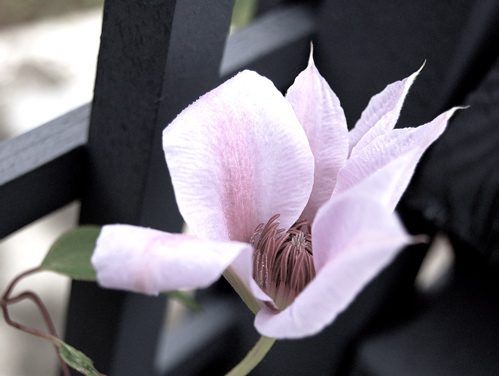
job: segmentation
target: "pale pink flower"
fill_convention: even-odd
[[[348,132],[343,110],[337,97],[317,70],[311,57],[308,67],[300,73],[284,98],[269,80],[251,71],[242,72],[202,97],[183,111],[164,131],[163,145],[180,212],[196,237],[125,225],[104,226],[92,259],[101,286],[152,294],[175,289],[205,287],[217,280],[223,273],[238,291],[258,305],[254,326],[263,335],[276,338],[296,338],[315,334],[332,322],[370,280],[386,266],[410,239],[394,213],[394,209],[406,187],[423,152],[444,130],[455,109],[446,112],[427,124],[414,128],[394,129],[405,97],[418,72],[390,85],[371,99],[352,131]]]

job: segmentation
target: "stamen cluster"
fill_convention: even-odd
[[[254,265],[254,278],[260,288],[272,298],[275,305],[274,309],[281,310],[286,308],[315,276],[315,270],[313,262],[310,224],[305,220],[299,220],[287,231],[279,228],[278,215],[274,215],[266,224],[260,224],[256,229],[251,239],[251,243],[255,249],[253,261]]]

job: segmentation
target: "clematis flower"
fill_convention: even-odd
[[[337,97],[317,70],[311,56],[307,68],[299,74],[284,97],[269,80],[252,71],[243,71],[200,98],[184,110],[164,131],[162,143],[181,215],[196,237],[125,225],[109,225],[102,229],[92,260],[101,286],[154,295],[169,290],[206,287],[224,275],[256,314],[255,327],[262,335],[275,338],[294,338],[313,335],[330,323],[345,309],[368,282],[386,266],[410,239],[393,210],[407,186],[421,156],[430,144],[439,137],[456,108],[419,127],[394,129],[406,95],[419,71],[404,79],[391,84],[372,98],[353,129],[349,133],[343,110]]]

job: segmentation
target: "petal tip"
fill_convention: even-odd
[[[404,80],[406,84],[405,85],[405,91],[404,89],[405,94],[406,96],[409,90],[412,86],[416,79],[422,71],[425,66],[426,66],[427,60],[425,59],[420,67],[413,73]]]
[[[315,66],[314,61],[313,55],[314,51],[314,48],[313,41],[310,41],[310,50],[308,64],[309,68],[311,66]]]
[[[425,58],[422,64],[418,70],[417,70],[405,79],[406,85],[406,92],[404,93],[408,94],[407,93],[415,81],[416,79],[422,71],[425,66],[426,66],[427,61]]]
[[[419,74],[423,69],[426,65],[427,61],[425,58],[422,64],[418,70],[414,73],[416,76],[419,75]]]

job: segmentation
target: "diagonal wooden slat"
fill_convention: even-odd
[[[242,69],[251,69],[270,78],[279,89],[284,90],[288,88],[296,75],[305,67],[313,35],[316,30],[316,9],[309,5],[302,4],[276,8],[258,18],[246,28],[231,35],[227,42],[224,55],[220,69],[220,75],[225,79]]]
[[[86,143],[87,139],[88,121],[90,113],[90,105],[84,105],[36,129],[14,138],[0,143],[0,210],[2,214],[2,219],[0,223],[0,238],[5,236],[27,224],[73,200],[77,199],[80,195],[85,171],[85,160],[82,148]]]
[[[69,112],[25,134],[0,144],[0,210],[10,215],[3,217],[0,226],[0,236],[5,236],[36,219],[62,206],[68,202],[80,198],[85,184],[85,172],[87,168],[86,154],[82,149],[87,145],[90,111],[90,105],[88,104]],[[252,25],[229,36],[224,53],[219,82],[239,71],[247,68],[254,69],[272,79],[279,89],[285,90],[299,71],[305,66],[311,39],[315,30],[315,11],[309,6],[293,6],[279,8],[266,14],[262,19],[257,19]],[[170,110],[166,107],[158,118],[158,132],[175,114],[175,109],[186,105],[192,100],[173,90],[167,101],[178,101]],[[186,69],[178,73],[177,79],[168,80],[170,87],[182,86],[186,84]],[[207,91],[214,84],[207,82],[196,82],[200,90]],[[161,218],[156,225],[170,227],[169,220]],[[154,160],[158,160],[163,170],[162,158],[156,159],[159,151],[156,147]],[[179,67],[185,66],[190,61],[184,57]],[[259,43],[262,39],[270,41],[262,48]],[[174,207],[167,206],[166,212],[174,211]],[[162,194],[161,201],[163,206],[167,201]],[[160,178],[168,181],[167,177],[160,173]],[[163,181],[163,187],[168,186]],[[199,59],[195,64],[200,64]]]

